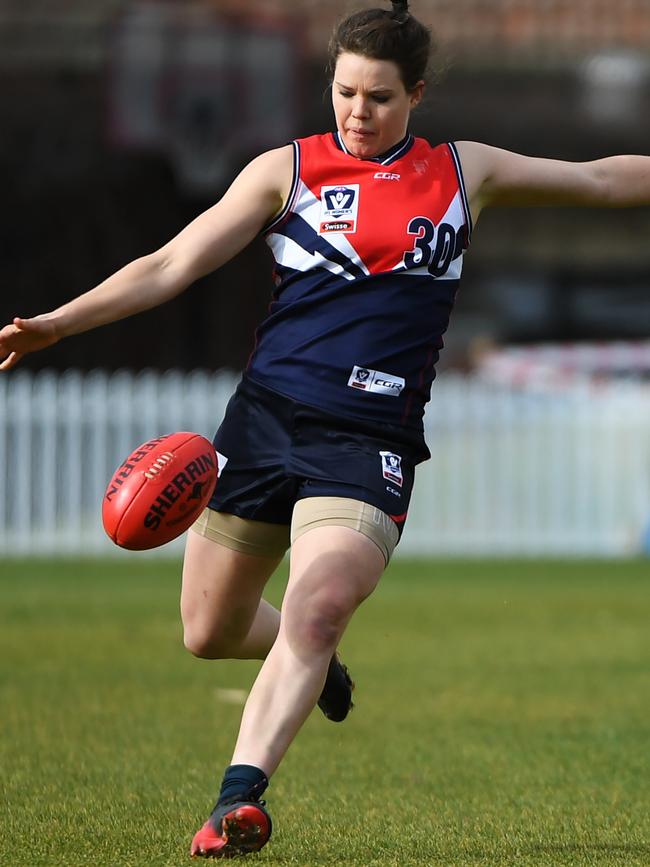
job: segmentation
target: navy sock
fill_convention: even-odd
[[[260,769],[251,765],[240,764],[230,766],[226,769],[221,786],[218,802],[219,804],[236,799],[249,800],[258,800],[267,787],[269,782],[264,772]]]

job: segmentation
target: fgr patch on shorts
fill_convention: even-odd
[[[222,470],[208,508],[248,519],[276,524],[290,524],[295,503],[304,498],[325,496],[357,499],[376,507],[391,517],[401,534],[407,514],[414,478],[415,466],[430,456],[421,434],[408,429],[335,415],[301,403],[261,386],[245,376],[228,405],[225,417],[214,439]]]

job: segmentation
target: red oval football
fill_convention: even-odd
[[[190,432],[177,432],[149,440],[140,446],[119,466],[108,485],[103,499],[102,516],[105,532],[118,546],[131,550],[146,550],[163,545],[179,536],[194,522],[211,497],[218,475],[218,461],[213,445],[201,435]]]

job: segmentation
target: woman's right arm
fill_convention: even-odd
[[[50,346],[64,337],[92,329],[160,305],[178,295],[197,279],[213,271],[239,253],[283,207],[289,194],[293,175],[293,154],[291,145],[264,153],[251,162],[236,179],[220,201],[202,214],[159,250],[129,263],[93,289],[52,311],[29,319],[15,318],[13,322],[0,330],[0,370],[9,370],[27,353]]]

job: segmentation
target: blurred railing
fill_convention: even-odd
[[[511,388],[487,384],[477,378],[446,374],[435,386],[425,426],[432,459],[420,467],[400,554],[496,556],[503,555],[588,555],[622,556],[643,551],[650,523],[650,389],[642,381],[592,384],[586,379],[559,389],[539,386]],[[237,380],[234,374],[197,372],[139,373],[67,372],[63,374],[18,372],[0,378],[0,555],[115,555],[120,553],[103,534],[100,515],[102,494],[112,471],[137,444],[154,435],[187,428],[211,437]],[[179,540],[156,553],[164,555],[178,554],[183,544]]]

